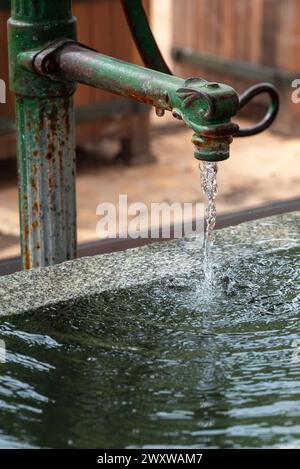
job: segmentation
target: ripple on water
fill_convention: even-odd
[[[299,239],[294,224],[272,244],[268,230],[275,230],[267,220],[265,230],[255,226],[248,229],[255,234],[256,243],[245,237],[242,244],[233,228],[229,238],[218,232],[213,253],[214,283],[206,284],[201,269],[201,256],[192,263],[190,252],[181,250],[180,268],[174,273],[166,270],[166,276],[147,285],[132,287],[63,306],[56,310],[48,309],[0,322],[0,338],[6,341],[8,355],[6,364],[1,365],[0,388],[0,447],[160,447],[295,447],[300,443],[300,347],[299,316],[300,296],[299,273]],[[259,238],[261,230],[266,234],[265,239]]]

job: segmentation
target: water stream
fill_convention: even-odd
[[[205,278],[210,284],[213,280],[213,267],[211,255],[211,248],[214,242],[214,230],[216,222],[216,198],[218,190],[217,179],[218,166],[216,162],[203,161],[199,164],[201,179],[201,185],[204,195],[207,199],[207,206],[205,216],[205,222],[204,253],[204,266],[203,264]]]

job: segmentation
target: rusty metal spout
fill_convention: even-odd
[[[208,82],[202,79],[192,78],[187,80],[132,64],[106,56],[74,41],[66,40],[61,40],[51,44],[45,49],[37,53],[33,52],[20,56],[20,64],[28,70],[58,82],[80,83],[88,85],[144,103],[154,106],[157,110],[158,115],[162,115],[165,111],[171,111],[174,117],[181,120],[195,132],[192,141],[195,146],[195,158],[213,161],[223,160],[229,157],[229,146],[232,141],[232,136],[237,133],[239,127],[231,122],[231,117],[237,113],[239,106],[239,101],[236,92],[228,85]]]

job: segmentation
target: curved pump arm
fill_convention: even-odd
[[[27,51],[18,55],[18,67],[37,76],[43,76],[65,87],[74,86],[77,82],[88,85],[153,106],[157,109],[158,115],[162,115],[165,111],[171,111],[174,117],[184,121],[188,127],[194,131],[193,140],[195,157],[202,160],[213,161],[220,161],[229,158],[229,147],[235,134],[238,130],[238,126],[231,122],[231,118],[236,114],[239,108],[239,101],[236,92],[228,85],[208,82],[202,79],[194,78],[186,80],[154,70],[129,63],[103,55],[84,45],[69,39],[62,39],[47,45],[44,49],[36,51]],[[25,83],[30,83],[29,75]]]
[[[140,0],[122,0],[135,38],[148,69],[101,54],[87,46],[79,43],[70,34],[70,38],[60,38],[56,33],[57,39],[36,50],[27,50],[26,43],[19,32],[20,27],[18,22],[16,29],[18,54],[14,53],[14,61],[11,70],[11,81],[17,95],[35,96],[38,84],[42,87],[37,91],[45,96],[70,96],[74,91],[77,83],[85,84],[148,104],[157,108],[158,115],[162,115],[166,110],[172,112],[175,118],[183,120],[194,132],[193,139],[195,157],[200,160],[213,161],[221,161],[229,158],[229,146],[235,136],[253,135],[267,128],[274,119],[278,109],[278,96],[275,88],[267,84],[259,85],[248,90],[240,99],[234,89],[225,84],[209,82],[199,78],[182,79],[172,75],[161,54],[150,29],[146,15]],[[255,96],[266,91],[271,97],[271,105],[265,118],[261,123],[250,129],[242,130],[231,121],[239,110]]]
[[[142,59],[146,67],[168,74],[173,74],[164,59],[159,48],[149,25],[148,19],[141,0],[122,0],[123,8],[133,37]],[[257,96],[263,94],[268,94],[270,98],[270,103],[267,112],[262,120],[257,124],[252,127],[244,129],[239,129],[234,137],[244,137],[258,134],[265,130],[274,122],[279,110],[279,96],[275,87],[268,83],[261,83],[251,87],[242,94],[239,98],[239,109],[243,108]]]

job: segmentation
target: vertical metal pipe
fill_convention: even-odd
[[[57,98],[36,100],[31,98],[17,97],[16,102],[19,178],[21,235],[23,264],[26,269],[54,264],[76,257],[76,217],[75,194],[75,164],[73,110],[72,98]]]
[[[22,258],[24,269],[52,265],[76,257],[76,213],[75,190],[75,153],[73,95],[76,87],[72,84],[55,83],[46,77],[41,77],[30,74],[18,65],[16,58],[21,52],[37,48],[42,48],[50,42],[60,37],[76,39],[75,21],[71,14],[71,0],[12,0],[12,17],[9,22],[10,67],[11,86],[16,95],[16,118],[17,126],[20,218]]]

